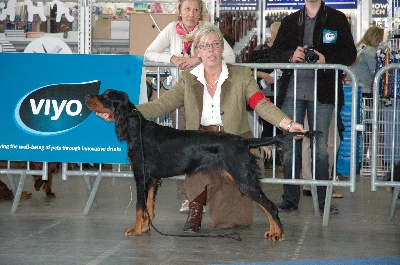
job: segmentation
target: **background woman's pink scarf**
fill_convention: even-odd
[[[176,24],[176,31],[179,36],[183,41],[183,54],[191,54],[188,51],[193,41],[194,36],[197,31],[199,27],[199,22],[191,29],[187,32],[184,27],[180,22]]]

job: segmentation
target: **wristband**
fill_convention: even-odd
[[[291,120],[288,125],[286,130],[289,132],[291,127],[294,122],[294,120]]]

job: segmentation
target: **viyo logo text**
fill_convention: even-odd
[[[19,126],[30,133],[44,135],[58,134],[69,130],[79,125],[90,115],[91,111],[87,108],[83,108],[85,100],[85,96],[89,94],[98,94],[100,87],[100,81],[91,81],[93,82],[70,84],[58,84],[45,86],[33,91],[20,100],[16,107],[15,118]]]
[[[34,99],[30,99],[31,108],[34,115],[39,115],[41,110],[42,110],[44,104],[45,104],[44,111],[44,115],[48,116],[49,115],[50,115],[51,106],[54,112],[54,116],[51,117],[51,120],[58,120],[61,114],[65,107],[66,114],[70,116],[75,116],[80,114],[82,109],[82,105],[80,101],[78,100],[69,100],[71,101],[64,100],[63,99],[59,106],[57,100],[41,99],[36,105],[36,100]]]

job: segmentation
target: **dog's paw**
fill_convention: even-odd
[[[51,192],[46,192],[46,197],[49,198],[55,198],[56,197],[55,193]]]
[[[34,187],[36,191],[39,191],[41,188],[44,182],[45,181],[43,181],[41,176],[34,176]]]
[[[140,230],[138,231],[133,228],[129,228],[125,230],[124,235],[127,236],[133,236],[141,234]]]
[[[269,231],[264,232],[264,237],[265,237],[272,241],[280,241],[284,240],[284,235],[281,233],[280,232],[278,233],[274,231],[275,232],[271,232],[271,230],[267,230]]]
[[[32,193],[28,191],[22,191],[21,198],[22,200],[26,200],[30,198],[32,195]]]
[[[146,222],[136,222],[134,226],[134,227],[126,229],[124,234],[126,235],[124,236],[134,236],[139,235],[143,233],[149,232],[150,231],[150,227],[148,223]]]
[[[149,229],[136,229],[134,226],[133,228],[129,228],[125,230],[124,235],[127,236],[134,236],[139,235],[143,233],[149,232],[151,230]]]

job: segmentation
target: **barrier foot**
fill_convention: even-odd
[[[396,205],[398,199],[400,188],[399,186],[395,186],[393,191],[391,203],[389,216],[389,220],[393,220],[394,218],[395,213]]]
[[[91,192],[93,187],[89,176],[84,176],[84,177],[88,191],[89,191],[89,193]],[[97,209],[98,207],[97,201],[96,198],[94,198],[92,206],[93,207]]]
[[[96,179],[90,193],[89,198],[88,200],[83,214],[86,215],[88,214],[90,210],[96,195],[98,189],[102,178],[101,172],[96,178]]]
[[[14,199],[13,205],[11,211],[11,213],[15,213],[17,210],[18,206],[20,202],[21,197],[25,182],[26,178],[26,173],[22,173],[19,182],[18,187],[15,194]]]
[[[322,226],[328,226],[328,224],[330,213],[331,204],[332,196],[332,189],[333,191],[332,185],[328,185],[330,186],[327,186],[326,192],[325,205],[323,219]]]

